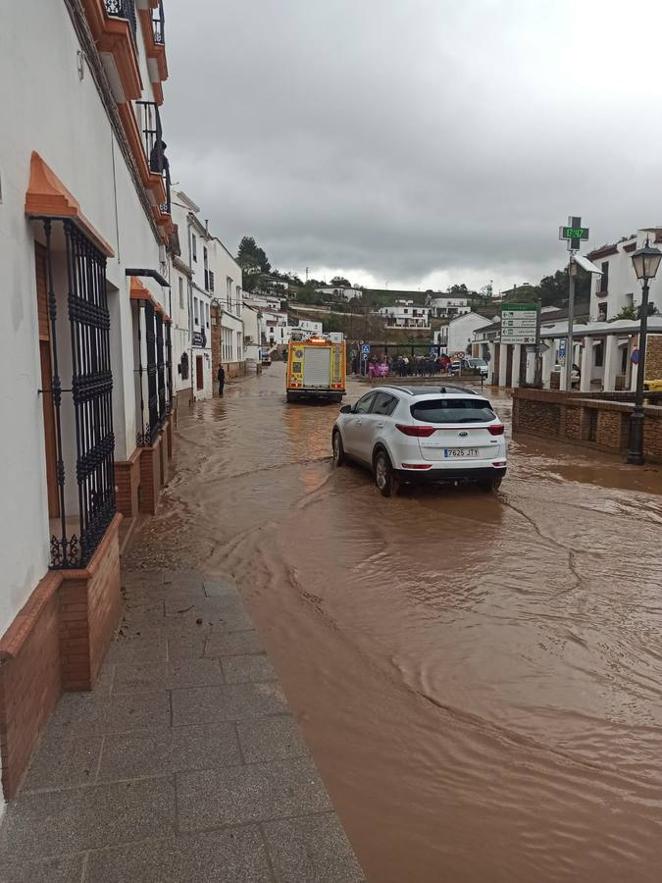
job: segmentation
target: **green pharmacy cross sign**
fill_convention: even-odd
[[[559,239],[568,241],[568,249],[572,251],[579,250],[581,241],[586,241],[589,237],[589,228],[581,226],[581,217],[570,216],[568,219],[568,225],[559,227]]]

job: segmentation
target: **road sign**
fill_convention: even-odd
[[[538,333],[538,308],[536,304],[524,304],[515,303],[501,305],[501,343],[508,344],[536,344]]]
[[[633,349],[630,357],[632,364],[637,365],[639,364],[640,360],[640,353],[638,347],[637,349]]]
[[[581,226],[581,217],[570,216],[568,219],[568,225],[559,227],[559,239],[568,241],[568,250],[578,250],[582,241],[588,240],[589,236],[589,228]]]
[[[370,345],[366,343],[362,345],[361,349],[362,355],[363,357],[367,357],[369,355],[370,351]]]
[[[559,342],[558,355],[559,364],[565,365],[566,349],[566,339],[562,338]]]

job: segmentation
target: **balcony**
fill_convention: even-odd
[[[158,204],[160,218],[169,221],[171,212],[169,163],[165,153],[166,145],[163,140],[159,109],[155,102],[143,101],[136,101],[136,106],[143,148],[149,166],[150,176],[159,178],[163,185],[165,193],[165,201]]]
[[[115,99],[119,105],[141,97],[142,82],[138,64],[136,33],[137,29],[137,16],[134,0],[82,0],[84,11],[94,40],[99,51],[102,63]]]
[[[156,102],[161,105],[163,99],[162,84],[168,77],[168,70],[165,46],[165,20],[162,0],[150,0],[150,4],[153,8],[140,8],[139,15],[145,48],[149,78],[152,85]]]
[[[155,45],[165,45],[165,30],[164,25],[165,21],[162,0],[159,0],[157,8],[153,11],[152,18],[152,22],[153,40]]]
[[[135,6],[135,0],[104,0],[107,14],[111,17],[125,19],[129,22],[135,41],[137,30],[137,20]]]

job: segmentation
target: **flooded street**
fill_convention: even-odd
[[[131,565],[192,567],[235,580],[259,626],[341,818],[370,881],[385,883],[596,881],[660,881],[662,858],[662,599],[661,588],[662,473],[656,468],[627,467],[612,458],[538,439],[510,441],[510,472],[496,496],[469,489],[421,489],[383,500],[368,474],[352,466],[332,471],[329,437],[337,406],[285,405],[283,366],[276,363],[261,376],[229,385],[225,398],[180,408],[175,472],[156,517],[144,524],[130,552]],[[498,414],[509,423],[510,399],[495,398]],[[350,401],[364,389],[350,383]]]

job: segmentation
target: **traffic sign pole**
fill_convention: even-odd
[[[581,217],[572,216],[568,217],[568,226],[559,228],[559,239],[567,240],[570,257],[568,268],[569,280],[568,325],[566,352],[565,377],[565,391],[571,391],[572,378],[573,350],[574,313],[575,305],[575,282],[577,270],[577,265],[574,259],[575,252],[579,250],[581,241],[586,241],[589,237],[589,228],[581,226]]]

